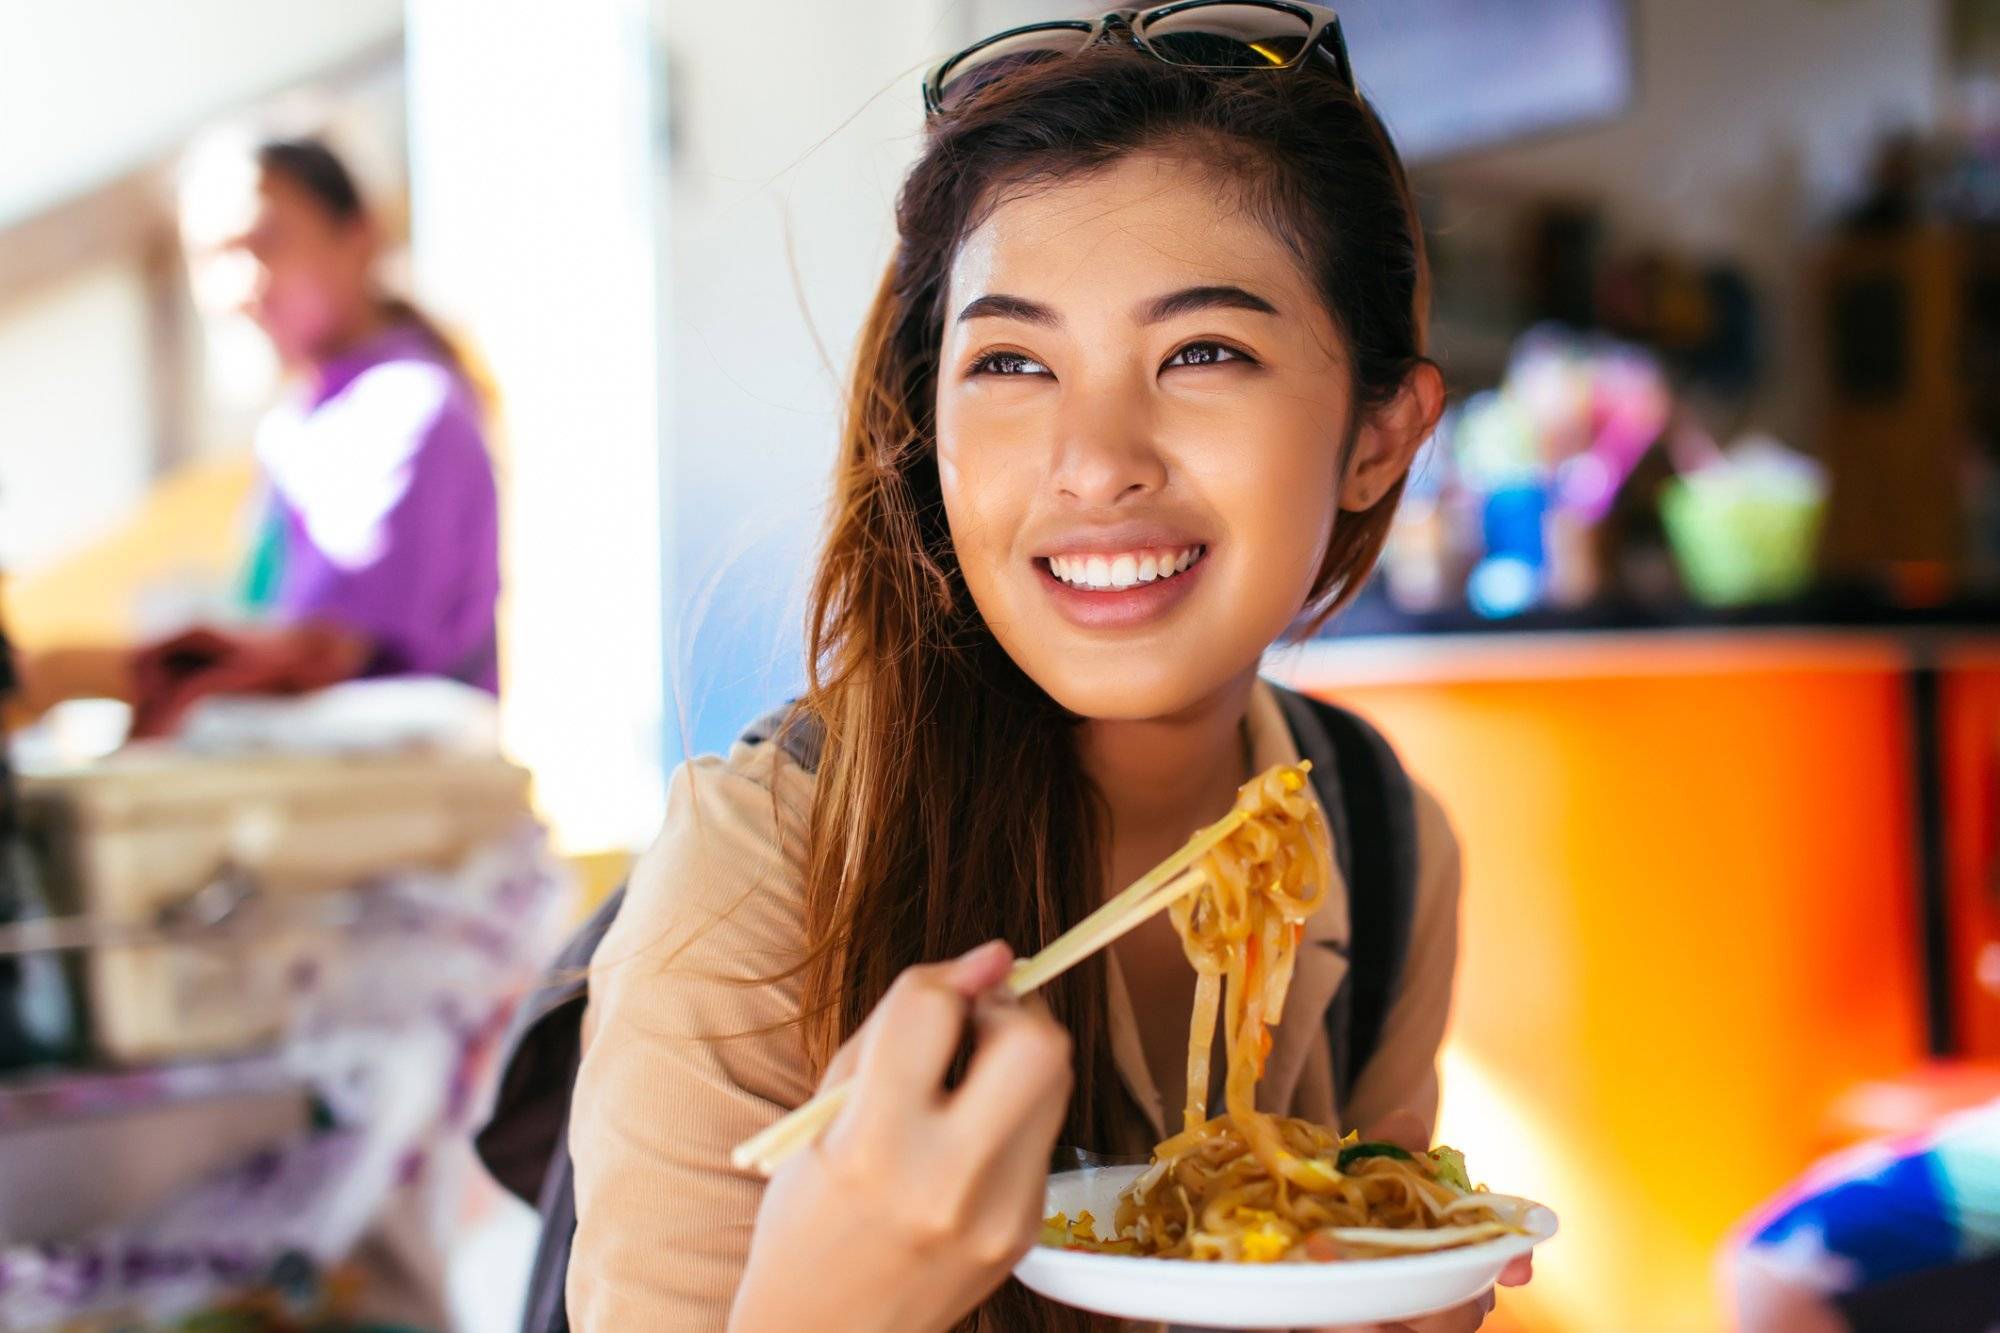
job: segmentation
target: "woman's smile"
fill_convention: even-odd
[[[1182,527],[1126,524],[1107,529],[1081,530],[1047,540],[1029,561],[1030,571],[1054,611],[1077,628],[1102,631],[1130,628],[1161,619],[1180,606],[1199,583],[1211,550],[1210,542]]]

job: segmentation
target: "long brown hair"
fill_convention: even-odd
[[[901,968],[954,955],[995,936],[1031,952],[1098,904],[1105,874],[1106,808],[1078,760],[1074,719],[1027,677],[1000,647],[969,597],[947,527],[936,460],[933,413],[948,271],[961,240],[1004,194],[1103,168],[1138,150],[1178,151],[1241,196],[1289,246],[1322,295],[1346,346],[1357,416],[1391,399],[1423,356],[1424,250],[1401,163],[1366,101],[1317,69],[1209,76],[1109,45],[1005,75],[930,122],[923,149],[897,200],[898,245],[861,334],[837,465],[831,521],[811,595],[808,628],[810,682],[800,711],[825,729],[805,852],[808,956],[802,968],[809,1047],[821,1061],[862,1022]],[[1077,968],[1048,989],[1050,1008],[1074,1037],[1075,1085],[1064,1141],[1105,1150],[1126,1109],[1110,1057],[1102,962]],[[1402,483],[1366,512],[1340,516],[1301,627],[1312,628],[1353,594],[1380,552]],[[966,1327],[1037,1331],[1089,1326],[1086,1317],[1030,1300],[1011,1282]]]

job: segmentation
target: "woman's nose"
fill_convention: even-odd
[[[1067,500],[1087,506],[1108,506],[1126,498],[1159,490],[1166,483],[1166,464],[1153,439],[1150,415],[1143,404],[1115,397],[1088,398],[1077,393],[1065,412],[1059,426],[1051,479],[1055,490]]]

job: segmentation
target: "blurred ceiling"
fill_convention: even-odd
[[[0,0],[0,230],[33,217],[151,163],[176,148],[208,119],[344,63],[376,59],[399,43],[403,24],[402,0],[174,0],[98,0],[86,5]]]

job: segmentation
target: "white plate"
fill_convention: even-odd
[[[1100,1254],[1036,1245],[1013,1270],[1027,1287],[1053,1300],[1106,1315],[1228,1329],[1295,1328],[1407,1319],[1471,1301],[1494,1284],[1507,1263],[1555,1234],[1558,1220],[1549,1209],[1536,1205],[1527,1216],[1528,1235],[1503,1237],[1462,1248],[1389,1258],[1294,1264],[1212,1263]],[[1050,1178],[1045,1213],[1087,1211],[1107,1223],[1115,1215],[1117,1194],[1146,1168],[1137,1165],[1064,1172]]]

